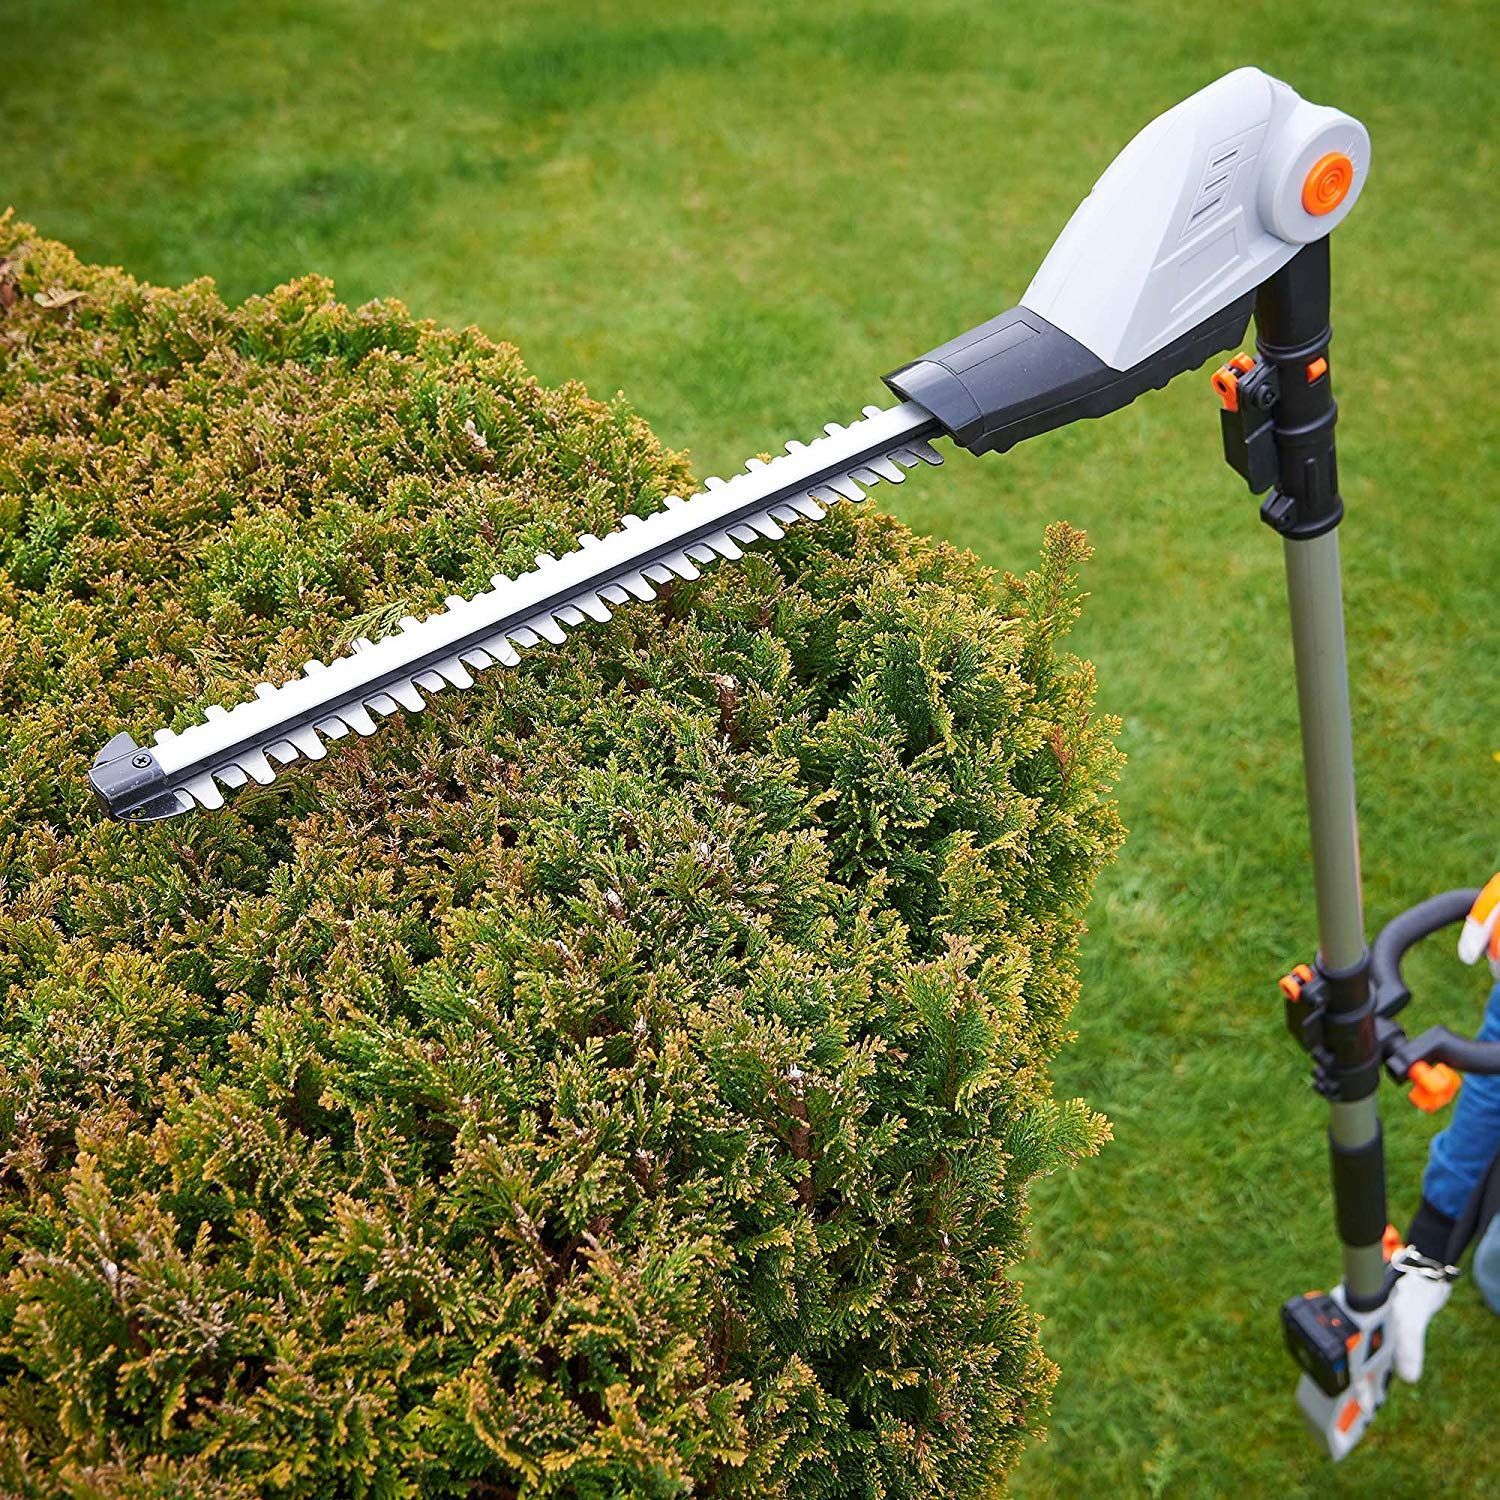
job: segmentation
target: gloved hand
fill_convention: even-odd
[[[1500,875],[1496,875],[1484,887],[1465,920],[1458,944],[1458,952],[1462,962],[1473,965],[1487,953],[1492,973],[1500,979]]]
[[[1419,1381],[1423,1370],[1425,1354],[1425,1337],[1428,1325],[1449,1299],[1457,1269],[1423,1257],[1408,1245],[1395,1253],[1391,1263],[1403,1271],[1390,1294],[1390,1335],[1394,1342],[1394,1364],[1401,1379],[1413,1384]]]

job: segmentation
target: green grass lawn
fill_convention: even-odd
[[[1495,866],[1499,801],[1493,344],[1500,305],[1495,129],[1500,28],[1488,3],[1282,3],[888,4],[428,3],[11,0],[0,64],[8,143],[0,196],[47,233],[159,283],[212,275],[232,300],[309,270],[330,273],[346,301],[396,294],[418,312],[512,338],[541,377],[625,392],[668,442],[690,448],[704,475],[882,399],[879,374],[1013,302],[1089,183],[1141,123],[1225,70],[1251,61],[1364,118],[1375,140],[1372,184],[1335,244],[1335,349],[1368,906],[1374,922],[1437,888],[1478,882]],[[1337,1276],[1322,1137],[1325,1112],[1281,1026],[1274,979],[1314,943],[1279,547],[1221,454],[1206,373],[1103,421],[1043,437],[1002,459],[957,459],[878,502],[1006,567],[1029,565],[1049,518],[1085,526],[1098,549],[1080,647],[1098,663],[1104,705],[1124,718],[1126,848],[1094,906],[1077,1043],[1059,1064],[1059,1085],[1109,1113],[1116,1139],[1096,1161],[1038,1191],[1029,1289],[1062,1372],[1049,1438],[1024,1460],[1014,1486],[1023,1496],[1475,1494],[1493,1483],[1500,1330],[1466,1284],[1444,1318],[1424,1385],[1397,1391],[1370,1441],[1335,1473],[1316,1456],[1296,1417],[1276,1313],[1285,1295]],[[1453,960],[1434,954],[1414,1016],[1472,1027],[1484,986]],[[1409,1211],[1431,1123],[1388,1094],[1395,1208]]]

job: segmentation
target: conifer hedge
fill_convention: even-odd
[[[1064,652],[1084,539],[1054,526],[1036,572],[1003,578],[871,508],[837,507],[826,522],[523,661],[209,814],[145,828],[109,824],[89,803],[85,768],[110,733],[177,723],[385,623],[686,490],[689,472],[624,405],[536,384],[510,346],[417,321],[393,301],[348,309],[315,277],[228,309],[207,280],[169,291],[93,266],[6,217],[0,240],[0,1488],[14,1496],[949,1497],[993,1494],[1055,1378],[1010,1271],[1024,1252],[1026,1184],[1097,1146],[1104,1122],[1051,1096],[1047,1064],[1068,1036],[1081,918],[1096,871],[1117,845],[1112,724],[1093,713],[1091,669]]]

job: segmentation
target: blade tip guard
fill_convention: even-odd
[[[138,745],[127,731],[113,737],[96,755],[89,772],[89,783],[95,799],[111,818],[132,822],[157,821],[177,815],[185,810],[182,801],[174,791],[165,790],[167,777],[151,751]]]

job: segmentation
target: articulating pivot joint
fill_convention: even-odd
[[[1309,540],[1338,526],[1344,511],[1338,487],[1334,432],[1337,416],[1329,370],[1329,245],[1325,238],[1306,245],[1262,284],[1256,294],[1256,354],[1239,353],[1214,373],[1211,382],[1221,401],[1221,427],[1226,461],[1241,475],[1254,495],[1268,492],[1261,508],[1262,519],[1287,539]]]

